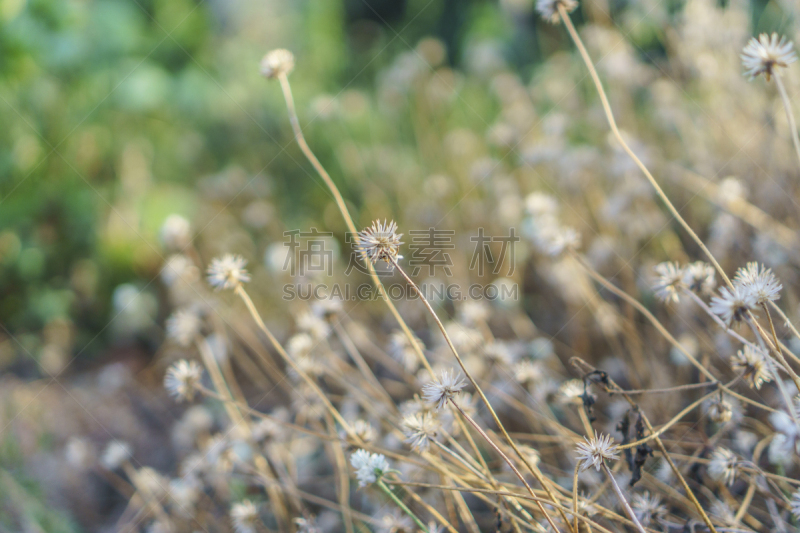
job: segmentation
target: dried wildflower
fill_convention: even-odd
[[[172,314],[166,321],[166,334],[169,339],[175,342],[180,346],[185,348],[191,345],[194,340],[200,333],[202,326],[202,321],[198,313],[191,309],[179,309]]]
[[[662,503],[661,498],[656,495],[651,495],[649,492],[645,491],[641,493],[636,493],[632,496],[631,503],[632,508],[636,517],[644,527],[648,527],[653,522],[658,522],[664,519],[667,514],[667,509]]]
[[[249,500],[243,500],[242,502],[234,504],[231,508],[230,515],[236,533],[256,533],[258,520],[258,510],[255,504]]]
[[[570,13],[576,9],[578,5],[577,0],[538,0],[536,6],[537,12],[546,20],[551,23],[556,24],[560,21],[559,6],[563,7],[566,13]]]
[[[406,371],[413,373],[418,370],[420,363],[419,357],[414,347],[406,334],[399,330],[392,333],[389,340],[389,353],[398,361],[402,364]],[[421,352],[425,347],[421,340],[414,336],[414,341]]]
[[[356,476],[359,482],[359,487],[364,487],[374,483],[390,470],[390,466],[384,455],[380,454],[367,452],[366,450],[360,449],[351,455],[351,464],[356,471]]]
[[[716,285],[715,272],[713,266],[702,261],[697,261],[686,265],[683,269],[684,275],[683,282],[689,289],[698,294],[710,294],[714,289]]]
[[[288,75],[294,68],[295,62],[293,54],[289,51],[285,49],[276,49],[267,53],[262,59],[260,65],[261,74],[267,78],[272,79],[279,77],[281,75]]]
[[[120,466],[131,457],[132,453],[130,446],[125,442],[114,440],[109,443],[105,449],[100,460],[101,464],[108,470],[114,470]]]
[[[440,377],[429,382],[422,387],[422,393],[423,397],[427,402],[435,404],[436,408],[440,409],[446,405],[447,401],[453,398],[467,383],[460,374],[450,370],[445,370],[441,372]]]
[[[164,386],[168,393],[179,401],[185,400],[189,401],[193,400],[197,386],[200,382],[202,377],[202,369],[198,363],[194,361],[180,360],[169,368],[165,375],[164,382]]]
[[[738,471],[738,459],[736,455],[728,449],[723,447],[718,447],[712,454],[708,467],[708,473],[715,480],[723,482],[727,485],[731,485],[735,479]]]
[[[559,387],[558,392],[558,399],[559,403],[575,405],[583,405],[585,389],[583,381],[580,379],[572,379],[563,382]],[[589,395],[593,398],[594,398],[594,395]]]
[[[713,422],[720,424],[730,421],[733,415],[733,411],[730,403],[722,398],[716,398],[708,405],[707,412],[708,415]]]
[[[605,434],[601,435],[596,432],[594,438],[588,439],[584,436],[585,442],[578,442],[577,447],[578,459],[581,464],[581,470],[585,470],[592,466],[594,466],[598,472],[606,461],[614,461],[619,459],[618,448],[611,436]]]
[[[761,265],[760,270],[758,262],[750,262],[745,267],[738,270],[734,279],[734,282],[741,286],[745,291],[749,292],[759,305],[771,301],[779,300],[782,286],[773,274],[771,269]]]
[[[431,413],[419,413],[405,417],[402,423],[404,432],[407,438],[405,442],[410,444],[411,448],[420,453],[427,451],[431,441],[437,437],[441,427],[439,422],[435,416]]]
[[[191,223],[185,218],[176,214],[171,214],[164,222],[161,227],[159,237],[165,249],[173,251],[181,251],[189,245],[191,241]]]
[[[720,290],[720,296],[713,297],[711,301],[710,309],[721,318],[729,327],[735,322],[739,322],[745,318],[747,312],[755,307],[756,303],[756,298],[752,292],[743,288],[737,284],[731,289],[723,286]]]
[[[684,271],[676,262],[666,262],[658,264],[654,269],[659,276],[653,287],[654,292],[658,298],[665,302],[669,301],[678,302],[680,295],[680,291],[684,284]]]
[[[759,389],[763,383],[772,381],[771,373],[768,368],[764,353],[747,345],[735,355],[731,359],[731,366],[735,371],[742,372],[744,377],[752,388]]]
[[[376,219],[371,226],[358,233],[357,245],[357,249],[365,259],[375,263],[379,260],[382,259],[389,263],[394,259],[401,258],[398,254],[400,245],[403,244],[400,240],[403,234],[396,233],[397,229],[397,224],[393,221],[380,223],[382,222]]]
[[[241,255],[226,254],[220,258],[214,258],[207,270],[207,277],[209,284],[218,289],[235,289],[243,283],[248,282],[252,279],[249,274],[245,269],[247,262]]]
[[[523,384],[526,383],[534,383],[540,381],[544,376],[542,365],[539,361],[532,361],[526,359],[514,365],[513,370],[516,381]]]
[[[377,434],[375,430],[370,423],[362,419],[357,419],[354,423],[352,428],[355,435],[365,443],[369,443],[375,440]]]
[[[745,73],[751,80],[761,74],[765,75],[766,80],[770,81],[772,75],[776,73],[775,68],[779,67],[786,68],[790,64],[797,60],[791,41],[787,40],[785,36],[778,36],[776,32],[769,35],[762,33],[757,39],[752,37],[742,51],[741,57]]]
[[[791,512],[796,520],[800,521],[800,488],[794,492],[792,496],[790,504],[791,506]]]

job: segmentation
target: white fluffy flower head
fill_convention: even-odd
[[[569,13],[573,11],[577,8],[578,4],[577,0],[538,0],[536,6],[537,12],[546,20],[551,23],[556,24],[560,21],[559,6],[563,7],[566,13]]]
[[[765,75],[766,80],[770,81],[771,77],[775,72],[776,67],[785,68],[798,59],[793,49],[793,44],[783,36],[778,36],[776,32],[769,35],[762,33],[758,38],[752,37],[742,51],[741,57],[745,73],[751,80],[761,74]]]
[[[431,441],[435,440],[439,433],[441,426],[434,414],[425,412],[427,413],[416,413],[405,417],[402,423],[404,432],[407,437],[405,441],[415,450],[421,453],[428,450]]]
[[[190,401],[194,398],[197,386],[200,382],[202,377],[202,369],[198,363],[194,361],[180,360],[169,368],[165,374],[164,383],[165,388],[171,396],[175,397],[179,401],[185,400]]]
[[[371,453],[363,449],[359,449],[351,455],[351,464],[356,471],[356,476],[359,482],[359,487],[364,487],[372,484],[379,480],[382,476],[391,470],[390,464],[383,454]]]
[[[166,334],[169,339],[175,342],[180,346],[185,348],[189,346],[199,334],[202,327],[202,321],[199,315],[193,309],[181,309],[174,312],[166,321]]]
[[[731,366],[735,371],[742,372],[745,379],[751,388],[760,389],[761,385],[772,380],[772,376],[767,364],[765,356],[762,351],[755,349],[748,345],[731,358]]]
[[[399,239],[404,235],[397,233],[397,224],[393,221],[388,222],[377,220],[371,226],[358,233],[356,247],[365,259],[375,263],[381,259],[391,264],[392,260],[400,258],[398,254],[400,245],[404,243]]]
[[[435,404],[436,409],[440,409],[446,405],[447,401],[453,398],[466,384],[466,382],[460,373],[450,370],[443,370],[438,379],[435,379],[429,382],[422,387],[422,393],[423,397],[427,402]]]
[[[596,431],[594,438],[590,439],[584,437],[585,441],[577,443],[577,452],[582,471],[593,466],[599,471],[606,461],[614,461],[619,458],[618,447],[611,436],[606,434],[598,434]]]
[[[251,277],[245,268],[247,262],[241,255],[227,254],[219,258],[214,258],[208,268],[207,273],[208,282],[216,289],[234,289],[243,283],[250,281]]]
[[[773,273],[771,269],[761,265],[760,268],[758,262],[750,262],[745,267],[738,270],[734,280],[743,290],[747,292],[755,299],[757,304],[763,304],[769,301],[774,301],[779,299],[782,286]]]
[[[294,69],[295,63],[294,57],[292,53],[285,49],[276,49],[267,53],[261,60],[260,69],[262,75],[270,79],[277,78],[282,75],[288,75]]]
[[[716,480],[722,482],[726,485],[731,485],[735,479],[738,471],[738,459],[736,455],[728,449],[723,447],[719,447],[712,453],[708,467],[708,472],[711,477]]]
[[[678,263],[672,262],[665,262],[659,264],[654,268],[659,277],[655,283],[653,289],[657,297],[663,301],[679,302],[680,291],[684,284],[684,279],[685,273]]]
[[[712,298],[710,306],[711,310],[721,318],[729,326],[735,323],[742,321],[746,316],[747,311],[755,308],[757,302],[753,293],[736,283],[733,288],[723,287],[719,290],[719,295]]]

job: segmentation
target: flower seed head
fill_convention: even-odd
[[[771,77],[775,72],[776,67],[785,68],[798,59],[793,49],[793,44],[783,36],[778,36],[776,32],[769,35],[762,33],[758,38],[752,37],[742,51],[741,57],[745,73],[751,80],[761,74],[765,75],[766,80],[770,81]]]
[[[397,224],[393,221],[390,222],[375,220],[371,227],[365,229],[357,235],[357,249],[365,259],[375,263],[381,259],[385,260],[387,263],[391,263],[391,259],[396,259],[400,257],[398,254],[400,245],[403,244],[400,239],[404,234],[397,234]]]
[[[588,440],[584,436],[585,441],[577,444],[578,459],[582,470],[594,466],[598,472],[606,461],[614,461],[619,459],[618,447],[610,435],[602,435],[595,432],[594,438]]]
[[[723,287],[719,290],[720,295],[712,298],[710,306],[711,310],[721,318],[729,326],[735,323],[742,321],[746,316],[747,311],[755,308],[756,304],[756,297],[751,291],[744,288],[740,284],[735,284],[733,288]]]
[[[782,286],[770,269],[763,265],[759,268],[758,262],[750,262],[745,267],[738,270],[734,280],[735,283],[739,285],[755,299],[757,304],[763,304],[769,301],[774,301],[779,299]]]
[[[715,273],[713,266],[702,261],[697,261],[684,266],[684,277],[683,282],[689,289],[699,294],[710,294],[716,286]]]
[[[202,369],[198,363],[194,361],[180,360],[169,368],[165,374],[164,385],[168,393],[179,401],[189,401],[193,400],[196,390],[196,386],[200,383],[202,376]]]
[[[760,350],[754,349],[748,345],[731,358],[731,366],[735,371],[742,372],[744,377],[752,388],[759,389],[763,383],[772,381],[772,377],[767,364],[764,353]]]
[[[407,438],[405,442],[410,444],[411,448],[420,453],[427,451],[431,441],[436,439],[440,430],[440,424],[434,414],[430,413],[417,413],[405,417],[402,423],[404,432]]]
[[[248,262],[240,255],[226,254],[220,258],[214,258],[208,268],[207,273],[208,282],[216,289],[234,289],[243,283],[249,282],[251,278],[245,267]]]
[[[351,464],[356,471],[356,476],[359,482],[359,487],[364,487],[373,484],[392,468],[383,454],[371,453],[363,449],[359,449],[351,455]]]
[[[637,518],[644,527],[648,527],[653,522],[658,522],[666,517],[667,513],[667,508],[663,505],[660,497],[656,495],[652,495],[646,491],[641,493],[635,493],[631,500],[631,506]]]
[[[200,333],[202,326],[202,321],[198,314],[192,309],[180,309],[173,313],[166,321],[166,334],[169,339],[175,342],[180,346],[185,348],[189,346]]]
[[[573,12],[577,7],[579,3],[575,0],[538,0],[536,6],[537,12],[546,20],[551,23],[556,24],[560,21],[559,6],[563,6],[564,10],[568,13]]]
[[[712,454],[708,467],[708,473],[714,479],[722,482],[726,485],[730,486],[734,481],[738,471],[738,458],[733,452],[726,448],[718,447]]]
[[[276,49],[267,53],[261,60],[260,69],[262,75],[269,79],[277,78],[281,75],[287,75],[293,71],[295,65],[293,53],[285,49]]]
[[[656,265],[655,270],[659,276],[653,287],[654,292],[658,298],[665,302],[671,301],[677,303],[679,300],[681,288],[684,286],[684,279],[685,273],[678,263],[672,262],[666,262]]]
[[[447,401],[453,398],[466,384],[461,374],[451,370],[444,370],[438,379],[434,379],[422,387],[422,393],[423,397],[427,402],[435,404],[436,409],[440,409],[446,405]]]

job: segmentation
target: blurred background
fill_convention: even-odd
[[[171,253],[163,228],[170,214],[190,221],[194,248],[204,264],[223,252],[239,252],[249,259],[262,312],[278,325],[289,323],[276,272],[285,230],[329,230],[346,266],[345,226],[329,195],[294,143],[279,85],[260,76],[258,65],[264,52],[281,46],[295,53],[296,67],[290,78],[307,140],[340,187],[361,226],[377,217],[396,218],[403,230],[433,226],[456,231],[457,240],[482,225],[500,234],[524,224],[524,196],[539,189],[566,199],[568,205],[595,204],[594,218],[564,215],[583,230],[605,227],[604,239],[585,239],[601,268],[610,250],[638,265],[637,251],[648,250],[660,261],[683,246],[649,192],[620,185],[633,170],[606,143],[606,129],[563,27],[545,23],[535,14],[533,0],[202,0],[0,0],[0,403],[0,531],[110,531],[126,503],[102,482],[73,487],[59,465],[69,453],[73,463],[97,452],[69,441],[71,435],[86,434],[98,444],[136,431],[144,435],[139,451],[166,469],[173,459],[163,448],[174,412],[160,389],[163,368],[152,365],[164,338],[163,323],[176,304],[160,274]],[[762,135],[784,136],[781,114],[741,78],[738,54],[747,37],[762,30],[793,34],[797,4],[789,1],[727,1],[591,0],[572,16],[598,59],[622,123],[650,146],[642,151],[658,169],[666,158],[720,180],[730,172],[745,174],[765,157],[764,148],[712,132],[749,130],[745,121],[774,117]],[[535,274],[525,241],[518,250],[513,280],[523,288],[522,309],[554,337],[581,329],[581,319],[565,330],[560,309],[571,304]],[[716,208],[682,186],[672,185],[678,204],[694,202],[686,217],[720,249],[750,250],[750,244],[730,243]],[[793,195],[791,146],[768,167]],[[760,190],[754,199],[779,219],[788,214],[776,192]],[[472,250],[460,244],[452,254],[459,279],[477,281],[466,268]],[[586,192],[583,179],[599,171],[613,184]],[[752,241],[752,245],[786,255],[786,246]],[[358,313],[382,316],[385,308],[365,306]],[[614,203],[603,191],[621,189],[626,193]],[[722,115],[704,116],[695,106],[707,106]],[[698,142],[691,131],[712,131]]]

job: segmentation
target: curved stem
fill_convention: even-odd
[[[356,240],[358,240],[358,231],[340,191],[308,145],[303,134],[296,111],[290,84],[286,73],[281,73],[278,78],[280,82],[284,99],[286,103],[290,121],[296,140],[301,150],[330,190],[349,230]],[[423,365],[431,376],[435,375],[424,353],[415,340],[414,335],[387,294],[384,287],[372,265],[369,261],[365,261],[371,278],[374,284],[378,289],[382,298],[412,346]]]
[[[625,512],[633,522],[637,530],[641,533],[646,533],[643,527],[634,513],[617,483],[612,473],[606,464],[604,462],[602,466]]]
[[[533,467],[511,438],[482,390],[464,364],[443,324],[423,293],[397,262],[394,257],[389,257],[391,263],[414,290],[427,309],[439,328],[462,370],[488,409],[494,421],[511,447],[548,494],[551,499],[556,500],[544,477],[538,469]],[[541,508],[554,530],[559,531],[540,503]],[[562,509],[561,513],[565,523],[570,524]]]
[[[779,73],[775,72],[774,75],[775,81],[782,101],[789,125],[793,143],[798,160],[800,161],[800,138],[798,138],[798,134],[797,127],[789,98],[782,81],[782,79]]]
[[[732,283],[711,252],[679,213],[648,169],[628,145],[619,131],[610,105],[595,67],[563,5],[559,2],[558,7],[560,17],[577,48],[588,70],[600,97],[603,109],[610,127],[613,134],[624,150],[631,158],[640,170],[642,171],[670,212],[702,250],[709,260],[714,266],[729,287],[732,287]]]

